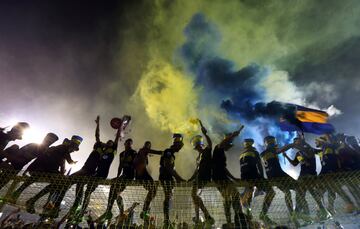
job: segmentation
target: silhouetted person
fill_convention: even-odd
[[[240,165],[240,172],[241,180],[247,181],[247,185],[245,188],[243,196],[243,203],[247,208],[250,216],[250,210],[253,193],[256,186],[260,190],[265,191],[266,194],[264,200],[261,213],[259,218],[267,225],[271,225],[275,224],[267,215],[271,203],[276,193],[264,178],[263,168],[260,157],[259,153],[253,145],[255,141],[252,139],[244,139],[244,147],[240,154],[240,159],[239,157]]]
[[[116,154],[121,133],[121,129],[118,129],[114,140],[109,140],[105,143],[100,142],[99,123],[99,119],[96,120],[97,125],[96,132],[96,142],[93,148],[99,153],[100,157],[96,163],[97,154],[93,152],[93,158],[90,159],[91,155],[90,155],[89,159],[85,165],[85,169],[78,173],[83,173],[87,169],[92,170],[96,164],[96,170],[92,177],[101,180],[107,178],[110,168]],[[87,187],[85,193],[83,202],[80,211],[76,212],[81,202],[82,188],[78,190],[76,199],[68,214],[70,217],[69,223],[73,219],[77,220],[82,218],[88,206],[92,192],[96,189],[98,185],[96,181],[95,182],[87,183]]]
[[[51,173],[55,175],[57,174],[60,175],[65,173],[65,160],[70,164],[75,163],[71,158],[70,153],[74,152],[79,150],[79,146],[83,139],[79,136],[73,135],[71,140],[65,139],[61,145],[51,147],[47,150],[43,154],[36,158],[34,162],[30,164],[27,170],[31,176],[25,180],[23,184],[11,195],[10,200],[11,203],[16,203],[16,201],[22,192],[29,186],[38,180],[43,173],[47,174]]]
[[[119,208],[120,214],[124,212],[124,207],[123,200],[121,194],[125,189],[128,181],[134,180],[135,176],[134,161],[136,155],[136,151],[131,148],[133,143],[132,139],[127,139],[124,144],[125,150],[120,153],[120,161],[118,169],[117,177],[113,179],[113,182],[110,188],[109,196],[108,201],[107,207],[105,213],[99,217],[98,221],[110,220],[112,217],[112,208],[115,201],[116,200]]]
[[[151,143],[150,141],[146,141],[144,145],[138,152],[134,160],[135,175],[135,179],[143,183],[143,186],[148,192],[145,199],[142,212],[140,214],[140,218],[145,219],[143,220],[147,222],[149,220],[150,208],[150,204],[152,200],[153,200],[155,196],[157,191],[157,187],[147,169],[148,161],[148,156],[152,154],[158,155],[162,155],[162,151],[155,150],[151,149]]]
[[[200,208],[205,217],[206,224],[214,225],[215,221],[206,208],[201,198],[198,193],[201,191],[208,182],[211,182],[212,168],[212,142],[210,138],[207,133],[207,131],[200,120],[199,121],[202,133],[205,137],[207,142],[207,146],[204,145],[203,138],[201,135],[198,135],[193,138],[191,142],[195,150],[199,153],[197,159],[197,168],[192,176],[188,181],[193,181],[192,192],[192,197],[195,208],[195,216],[194,220],[196,225],[198,225],[201,223],[199,215]]]
[[[177,172],[175,169],[175,153],[179,152],[182,148],[184,144],[183,143],[183,136],[180,134],[173,134],[173,143],[169,148],[164,151],[160,159],[159,179],[163,188],[165,197],[163,205],[164,221],[164,227],[167,228],[170,226],[170,219],[169,215],[170,207],[171,202],[173,193],[173,189],[175,185],[175,180],[179,182],[185,181]]]
[[[240,180],[233,176],[227,168],[227,161],[225,152],[229,150],[233,147],[233,141],[240,133],[244,126],[241,126],[240,129],[232,133],[226,134],[224,139],[222,140],[220,144],[216,145],[213,151],[213,173],[212,177],[217,187],[223,198],[224,210],[227,224],[226,227],[232,227],[231,212],[231,206],[233,207],[234,213],[235,228],[239,228],[246,222],[243,218],[242,209],[240,202],[240,193],[236,188],[234,182]]]
[[[317,148],[321,148],[316,152],[319,156],[322,167],[321,170],[320,175],[330,175],[336,173],[340,171],[340,164],[338,156],[336,153],[335,148],[330,139],[330,136],[323,136],[315,139],[315,144]],[[347,205],[347,211],[351,211],[354,207],[352,203],[351,199],[342,188],[336,181],[334,177],[327,176],[323,182],[319,182],[319,186],[324,190],[321,190],[323,193],[328,192],[328,202],[329,206],[328,209],[331,214],[335,214],[334,202],[336,198],[337,193],[344,201]]]
[[[296,155],[294,159],[289,158],[286,153],[282,153],[293,166],[301,165],[300,175],[297,181],[296,186],[296,206],[295,210],[298,215],[305,221],[311,222],[311,220],[309,217],[309,208],[305,196],[308,190],[312,196],[317,204],[319,209],[318,214],[319,219],[326,219],[330,217],[330,215],[325,208],[322,201],[321,194],[319,188],[316,184],[310,184],[308,178],[312,175],[315,179],[317,175],[316,168],[315,150],[308,144],[307,144],[303,138],[298,137],[294,139],[294,143],[284,147],[295,148],[299,150]]]
[[[266,136],[264,139],[265,150],[261,154],[261,158],[262,158],[267,177],[271,184],[277,187],[284,193],[285,197],[285,202],[292,221],[297,225],[298,225],[294,212],[293,208],[293,204],[290,190],[294,188],[293,185],[295,181],[286,173],[281,168],[278,156],[282,151],[278,147],[275,136]],[[270,199],[268,205],[270,206],[273,199]]]

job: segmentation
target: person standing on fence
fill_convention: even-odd
[[[157,190],[157,187],[147,169],[148,161],[148,155],[150,154],[158,155],[162,155],[162,151],[155,150],[151,149],[151,143],[150,141],[146,141],[143,146],[138,152],[134,160],[135,175],[135,179],[143,183],[143,186],[148,192],[145,199],[142,212],[140,214],[140,218],[147,222],[149,220],[150,214],[150,205],[151,201],[155,198]]]
[[[283,156],[294,166],[301,165],[300,175],[297,181],[296,186],[296,206],[295,210],[298,216],[307,222],[313,221],[309,218],[310,211],[305,196],[307,190],[311,194],[318,206],[319,210],[317,215],[320,220],[327,219],[331,216],[324,206],[322,200],[322,196],[318,187],[317,183],[316,175],[317,177],[316,167],[315,150],[301,137],[295,137],[293,144],[284,147],[289,148],[295,148],[299,150],[296,154],[295,158],[291,159],[284,151]]]
[[[191,142],[195,150],[199,153],[197,159],[197,167],[193,175],[188,181],[193,181],[192,192],[192,197],[195,208],[195,216],[194,220],[196,225],[198,225],[201,223],[199,215],[200,208],[205,217],[205,223],[211,225],[215,224],[215,221],[206,208],[199,194],[206,184],[211,181],[212,169],[212,142],[208,134],[206,129],[203,125],[199,119],[199,125],[200,123],[202,133],[205,137],[207,142],[207,146],[205,147],[202,136],[198,135],[193,138]]]
[[[71,153],[79,150],[79,147],[83,139],[79,136],[73,135],[71,140],[65,139],[61,145],[51,147],[47,150],[43,154],[36,158],[34,162],[30,164],[30,165],[26,171],[31,175],[29,178],[25,179],[24,183],[14,192],[12,194],[9,199],[9,203],[16,203],[18,198],[24,190],[32,184],[39,180],[41,173],[51,174],[56,175],[56,174],[60,175],[65,173],[65,160],[70,164],[77,163],[72,160],[70,155]]]
[[[102,148],[107,144],[100,142],[100,130],[99,126],[100,118],[98,115],[95,121],[96,125],[95,136],[96,142],[93,147],[93,150],[85,162],[82,168],[78,171],[72,174],[62,185],[61,190],[57,189],[58,185],[54,183],[44,189],[42,194],[45,196],[46,192],[50,192],[50,194],[53,198],[44,207],[45,213],[46,211],[49,217],[57,217],[59,212],[61,203],[66,193],[71,186],[71,185],[76,184],[75,199],[73,205],[77,207],[81,203],[83,195],[83,190],[86,183],[90,184],[88,179],[95,175],[98,164],[101,163],[101,156]],[[35,196],[27,201],[27,209],[32,210],[34,205],[37,200],[41,197],[40,193],[36,196]]]
[[[170,217],[169,215],[171,202],[173,193],[173,189],[175,185],[174,178],[178,182],[186,181],[176,172],[175,167],[175,153],[179,152],[182,148],[184,144],[183,143],[183,136],[180,134],[173,134],[173,143],[169,148],[164,151],[160,159],[159,179],[163,188],[165,198],[163,203],[164,223],[164,228],[168,228],[170,225]]]
[[[111,220],[112,216],[112,207],[116,199],[119,209],[121,215],[124,211],[124,207],[123,200],[121,194],[125,189],[128,181],[134,180],[135,174],[135,170],[133,165],[134,159],[136,155],[136,151],[132,149],[133,140],[129,138],[125,141],[124,145],[125,149],[124,151],[120,153],[120,160],[118,170],[117,177],[112,180],[113,181],[110,189],[107,206],[105,213],[100,216],[97,221],[102,222],[106,220]]]
[[[260,190],[265,191],[266,194],[264,200],[261,213],[259,218],[267,225],[273,225],[275,224],[267,215],[271,203],[275,195],[274,191],[267,181],[264,178],[263,167],[261,161],[260,155],[256,149],[253,145],[255,141],[252,139],[244,139],[244,148],[240,154],[239,160],[240,164],[240,180],[246,181],[247,185],[242,196],[242,200],[243,206],[247,207],[248,216],[251,217],[251,205],[254,189],[256,187]]]
[[[317,148],[321,148],[317,152],[320,158],[321,163],[322,167],[320,175],[328,175],[321,180],[324,182],[318,183],[322,189],[323,195],[327,190],[328,194],[328,202],[329,206],[328,209],[331,214],[335,214],[334,202],[337,194],[343,199],[346,204],[346,211],[351,211],[354,207],[350,197],[346,193],[339,184],[335,183],[339,180],[334,177],[330,177],[329,175],[336,173],[340,171],[339,162],[338,156],[335,153],[334,145],[331,141],[330,136],[323,136],[315,139],[315,144]]]
[[[74,219],[76,224],[80,220],[81,220],[86,211],[87,208],[90,201],[91,194],[94,192],[98,185],[98,180],[102,180],[107,178],[110,168],[115,156],[117,151],[118,145],[121,135],[121,128],[118,129],[114,140],[109,140],[105,143],[100,141],[99,125],[99,119],[97,119],[96,138],[96,142],[94,146],[95,150],[100,156],[96,162],[97,154],[93,152],[93,158],[88,161],[84,164],[85,170],[92,170],[96,166],[96,170],[93,175],[89,177],[89,181],[85,182],[87,185],[85,192],[83,202],[81,197],[83,190],[84,185],[82,182],[80,185],[77,194],[78,195],[69,211],[68,216],[69,216],[68,225],[72,223]],[[81,202],[82,202],[81,208],[79,209]]]
[[[357,184],[360,180],[352,173],[359,171],[360,162],[359,158],[360,150],[354,150],[359,147],[352,147],[348,144],[351,143],[351,137],[349,143],[349,136],[342,134],[337,134],[335,137],[335,151],[340,161],[340,172],[347,172],[351,178],[344,180],[346,186],[351,194],[354,198],[358,207],[360,207],[360,195],[359,188]]]
[[[264,139],[265,150],[261,154],[261,158],[263,162],[267,177],[271,185],[275,186],[283,192],[285,196],[285,202],[292,221],[297,224],[295,213],[293,209],[293,204],[290,190],[294,188],[294,184],[293,186],[294,181],[289,175],[282,170],[278,157],[278,156],[282,151],[282,149],[279,149],[277,143],[275,136],[266,136]],[[272,199],[269,203],[269,207],[271,205]]]
[[[224,210],[227,224],[225,226],[232,228],[233,226],[231,216],[231,205],[234,211],[234,216],[235,228],[241,228],[242,223],[248,223],[243,217],[242,209],[240,201],[240,194],[235,185],[233,181],[239,181],[239,179],[234,177],[227,168],[227,161],[225,152],[229,150],[233,147],[233,141],[240,133],[244,126],[241,126],[239,130],[225,135],[224,139],[222,140],[220,144],[216,145],[213,151],[213,156],[212,160],[213,170],[212,177],[218,189],[222,196],[223,200]]]

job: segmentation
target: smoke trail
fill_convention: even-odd
[[[200,101],[207,101],[209,104],[209,97],[222,108],[229,116],[232,120],[240,120],[248,126],[246,135],[254,137],[258,140],[266,135],[270,134],[278,137],[281,143],[286,143],[294,136],[280,131],[276,124],[281,116],[296,124],[294,106],[276,101],[268,102],[271,97],[273,87],[280,88],[286,84],[285,86],[292,86],[293,91],[286,91],[287,94],[296,94],[291,98],[296,102],[302,101],[301,95],[296,86],[289,82],[286,74],[275,74],[271,68],[261,66],[257,64],[250,64],[244,67],[239,70],[235,70],[235,63],[221,57],[217,54],[220,46],[221,38],[220,34],[215,25],[207,21],[203,14],[195,14],[185,29],[184,33],[186,37],[186,41],[179,51],[188,70],[194,77],[195,85],[204,89],[200,95]],[[277,84],[272,84],[272,78],[277,79]]]

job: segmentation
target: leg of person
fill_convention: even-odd
[[[308,190],[314,199],[318,206],[319,210],[317,215],[320,220],[322,220],[330,218],[331,216],[327,210],[326,209],[323,203],[322,198],[321,192],[319,192],[318,187],[316,184],[314,186],[310,186],[309,184]]]
[[[217,184],[217,188],[222,196],[223,200],[224,211],[227,224],[230,225],[231,225],[232,222],[231,217],[231,203],[232,205],[231,197],[231,193],[230,193],[226,183],[222,182]]]
[[[162,181],[162,185],[164,190],[164,196],[165,196],[163,204],[164,222],[164,228],[169,228],[170,224],[170,218],[169,214],[170,210],[172,197],[173,194],[174,182],[170,180],[168,181]]]
[[[198,194],[199,189],[203,188],[203,187],[205,184],[205,182],[201,181],[195,181],[193,184],[192,193],[192,197],[195,208],[195,221],[197,222],[201,221],[199,219],[199,209],[201,209],[204,215],[207,222],[212,225],[216,222],[214,220],[210,215],[210,214],[204,204],[202,199],[201,198]],[[200,182],[202,183],[199,183]]]
[[[115,201],[116,199],[117,201],[117,196],[119,192],[119,190],[123,187],[121,187],[123,183],[122,179],[116,178],[112,180],[112,183],[110,188],[107,206],[105,213],[102,214],[97,220],[98,222],[102,222],[106,220],[110,220],[112,217],[112,208]]]
[[[234,184],[229,184],[228,189],[229,189],[229,193],[231,193],[231,197],[232,205],[234,212],[234,221],[235,227],[236,229],[241,228],[250,228],[249,223],[242,211],[241,202],[241,196],[239,192]]]
[[[147,219],[149,215],[148,216],[150,209],[150,205],[152,201],[155,197],[156,196],[157,188],[156,184],[151,180],[146,180],[148,181],[143,181],[145,182],[144,187],[148,192],[145,199],[142,212],[141,211],[140,217],[143,219]]]
[[[352,181],[347,181],[346,184],[346,186],[351,194],[354,198],[358,207],[360,208],[360,197],[359,186],[358,188],[357,184],[352,183]]]
[[[125,181],[121,184],[116,196],[116,201],[119,209],[119,213],[122,214],[124,213],[124,206],[123,199],[121,195],[124,190],[126,189],[126,185]]]
[[[276,182],[276,186],[283,192],[285,197],[285,201],[289,214],[293,214],[292,213],[294,209],[293,208],[293,204],[292,200],[291,193],[290,189],[284,185],[284,184],[280,182]]]
[[[31,214],[35,213],[35,211],[34,207],[36,202],[42,197],[49,193],[57,187],[57,185],[53,183],[51,183],[44,188],[34,196],[26,201],[26,208],[27,212],[31,213]]]
[[[246,214],[251,218],[252,218],[251,211],[251,204],[253,196],[254,191],[254,187],[255,187],[253,182],[249,181],[247,181],[244,191],[241,198],[241,202],[244,208],[245,206],[246,210]]]
[[[98,186],[98,185],[97,181],[93,181],[95,182],[88,183],[87,186],[84,196],[83,204],[82,205],[80,211],[78,215],[79,218],[83,217],[90,202],[91,194],[95,191]]]
[[[310,214],[310,212],[306,198],[306,184],[300,179],[299,179],[296,185],[296,196],[295,198],[296,202],[296,206],[295,211],[298,213],[300,213],[308,215]]]
[[[80,205],[82,201],[84,189],[85,183],[78,183],[77,185],[76,183],[75,199],[72,206],[69,211],[68,215],[72,217],[73,216],[74,216],[76,212],[79,208]],[[65,196],[65,191],[62,191],[60,195],[61,195],[61,197]],[[59,205],[59,201],[57,201],[56,203],[57,207]],[[61,205],[61,202],[60,203]]]
[[[198,224],[200,221],[199,211],[200,211],[199,203],[197,202],[199,202],[197,193],[198,191],[198,186],[196,182],[194,182],[193,185],[191,194],[195,209],[195,219],[194,217],[195,224]]]
[[[28,187],[34,183],[38,180],[37,176],[31,176],[26,178],[23,184],[16,190],[13,192],[9,199],[9,203],[11,203],[15,204],[23,191]]]
[[[260,190],[264,190],[266,194],[265,195],[262,207],[262,210],[259,218],[267,225],[275,225],[276,223],[269,218],[267,214],[273,200],[275,196],[275,192],[273,188],[270,185],[267,180],[263,179],[258,183],[258,187]]]
[[[346,209],[344,210],[348,213],[352,212],[354,209],[354,205],[349,195],[342,189],[341,184],[339,184],[334,180],[332,180],[330,184],[331,187],[330,188],[341,197],[346,204]],[[329,201],[330,203],[330,198]],[[334,199],[335,201],[335,198]]]
[[[16,177],[18,171],[12,170],[7,170],[4,174],[4,172],[1,173],[0,180],[0,191],[8,182]]]

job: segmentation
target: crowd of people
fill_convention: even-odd
[[[244,126],[233,132],[226,134],[223,140],[214,146],[202,122],[198,119],[202,134],[192,137],[191,143],[197,154],[197,166],[191,178],[186,180],[175,169],[175,156],[184,146],[182,134],[174,134],[171,146],[164,150],[153,150],[150,141],[146,141],[138,152],[133,149],[133,140],[129,138],[124,141],[124,151],[119,154],[120,161],[117,175],[111,182],[106,211],[97,219],[90,222],[101,225],[105,222],[111,222],[113,204],[117,202],[120,214],[116,219],[117,224],[131,223],[133,212],[138,203],[134,203],[130,209],[125,210],[122,193],[130,181],[139,181],[147,191],[140,217],[146,225],[151,226],[150,205],[157,193],[157,185],[147,168],[149,155],[154,154],[160,156],[159,180],[164,193],[163,211],[164,217],[164,228],[171,227],[170,211],[173,192],[176,182],[191,182],[192,186],[191,194],[195,208],[194,225],[213,225],[215,220],[207,209],[199,193],[208,183],[213,182],[223,198],[224,210],[227,228],[247,228],[252,218],[251,207],[255,189],[263,191],[265,195],[259,219],[266,225],[277,225],[267,214],[276,194],[274,187],[279,189],[285,194],[285,201],[289,215],[294,224],[299,224],[299,220],[308,223],[313,222],[305,195],[308,191],[314,199],[318,207],[317,220],[327,220],[335,211],[334,202],[337,195],[343,199],[349,212],[360,208],[360,193],[356,182],[344,182],[340,184],[328,174],[351,171],[358,171],[360,166],[360,146],[356,137],[339,134],[328,134],[315,139],[316,149],[307,143],[303,135],[296,137],[291,144],[279,147],[274,136],[266,136],[263,143],[265,148],[260,154],[254,145],[254,139],[244,139],[239,158],[241,178],[234,177],[228,169],[226,154],[233,146],[234,139],[239,136]],[[3,203],[15,204],[23,191],[37,181],[50,183],[37,194],[26,201],[26,211],[35,214],[35,203],[42,197],[49,193],[48,202],[44,205],[41,220],[58,218],[62,201],[72,185],[76,185],[75,199],[71,208],[57,224],[65,223],[67,228],[79,224],[87,213],[91,195],[98,186],[97,182],[106,179],[115,156],[122,133],[131,118],[125,115],[117,129],[115,139],[104,142],[100,138],[100,117],[96,117],[95,142],[93,149],[81,169],[71,175],[65,174],[65,163],[74,164],[70,154],[78,150],[83,140],[80,136],[74,135],[70,139],[65,138],[61,144],[52,146],[59,138],[55,133],[48,133],[41,144],[31,143],[22,147],[15,145],[8,146],[11,141],[22,139],[23,130],[30,127],[28,123],[19,122],[8,131],[0,129],[0,189],[12,181],[9,189],[2,199]],[[281,168],[278,156],[281,153],[293,166],[302,165],[299,179],[294,180]],[[326,175],[326,182],[307,183],[309,177],[317,177],[315,155],[319,155],[322,167],[320,175]],[[56,179],[43,180],[44,174],[52,174],[62,177],[62,183]],[[31,161],[22,178],[23,183],[19,186],[18,174]],[[291,149],[296,151],[295,157],[288,156],[287,151]],[[324,204],[324,194],[328,193],[328,205]],[[246,188],[242,193],[238,192],[240,184]],[[295,191],[295,203],[293,202],[291,190]],[[200,209],[204,216],[204,223],[200,215]],[[92,179],[81,179],[87,177]]]

